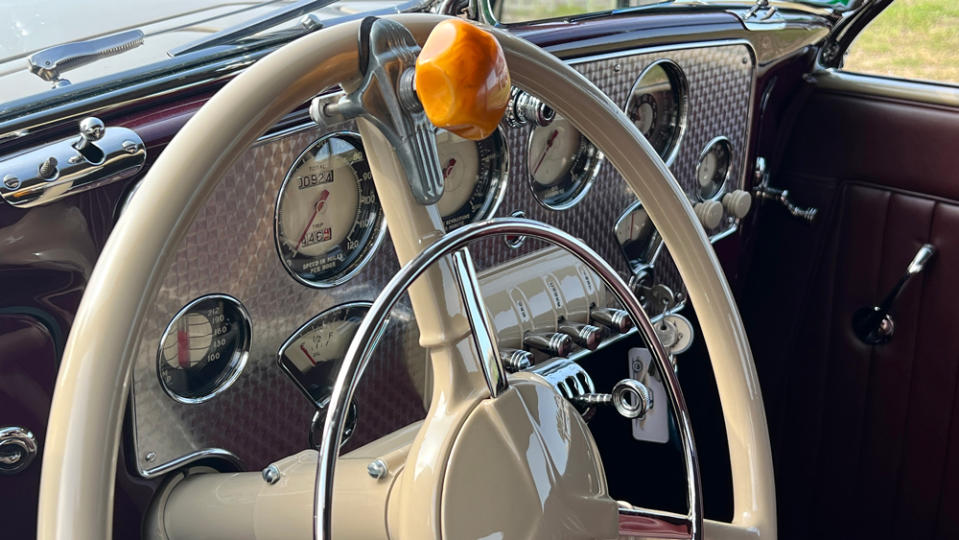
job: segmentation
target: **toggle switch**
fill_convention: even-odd
[[[633,327],[633,323],[628,313],[624,310],[613,308],[593,308],[590,313],[591,322],[597,323],[617,333],[622,334],[627,332]]]
[[[546,332],[527,333],[523,339],[524,346],[541,351],[551,356],[560,356],[564,357],[569,355],[571,351],[573,343],[571,338],[567,335],[562,333]]]
[[[603,329],[589,324],[570,322],[564,322],[558,328],[559,332],[567,335],[578,345],[592,351],[597,349],[603,337]]]
[[[527,351],[519,349],[503,348],[500,351],[500,356],[507,371],[513,373],[530,368],[533,364],[533,354]]]

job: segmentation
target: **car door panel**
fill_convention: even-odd
[[[818,205],[821,214],[812,226],[786,216],[780,207],[761,208],[754,266],[744,288],[743,304],[764,386],[777,474],[782,537],[947,537],[959,530],[959,518],[944,505],[959,498],[954,487],[959,477],[959,402],[956,398],[959,369],[959,326],[955,321],[959,285],[951,269],[959,267],[959,174],[953,165],[959,134],[959,111],[945,107],[812,88],[800,112],[773,184],[789,189],[797,203]],[[895,333],[892,342],[882,346],[866,346],[852,333],[851,318],[856,309],[877,304],[900,278],[919,247],[928,241],[939,249],[926,271],[911,281],[894,306]]]

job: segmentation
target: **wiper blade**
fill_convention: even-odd
[[[327,6],[338,0],[299,0],[293,4],[236,25],[187,44],[176,47],[168,51],[169,56],[174,57],[215,46],[232,44],[243,38],[249,37],[269,28]]]

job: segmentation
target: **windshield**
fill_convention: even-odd
[[[142,44],[132,44],[125,52],[81,65],[59,70],[58,79],[75,83],[127,71],[168,59],[180,48],[192,44],[223,30],[266,16],[287,7],[293,7],[304,2],[289,0],[239,1],[235,0],[127,0],[121,10],[115,0],[96,0],[81,2],[67,2],[52,0],[15,0],[2,2],[3,11],[0,15],[0,103],[51,90],[53,83],[29,71],[28,57],[51,46],[112,36],[127,31],[142,31]],[[313,11],[316,21],[323,22],[369,12],[393,12],[409,3],[402,0],[343,0]],[[299,24],[299,15],[266,29],[263,33],[286,29],[307,30]]]

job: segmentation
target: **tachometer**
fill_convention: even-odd
[[[238,300],[228,295],[206,295],[189,303],[174,316],[161,337],[157,358],[157,373],[162,387],[171,398],[184,403],[199,403],[210,399],[234,382],[244,367],[250,350],[251,326],[248,314]]]
[[[465,139],[442,129],[437,133],[436,140],[445,183],[443,196],[437,204],[448,232],[465,224],[485,219],[493,214],[502,198],[508,173],[508,151],[505,138],[498,128],[491,136],[479,141]]]
[[[383,217],[370,171],[359,136],[352,133],[337,133],[325,136],[311,144],[294,162],[281,187],[275,209],[275,239],[278,252],[285,268],[300,282],[315,287],[328,287],[340,284],[359,271],[372,254],[383,233]]]
[[[685,76],[679,66],[669,60],[661,60],[646,68],[639,77],[631,90],[624,111],[664,161],[670,163],[678,151],[678,144],[685,130],[687,103],[687,85]]]
[[[537,200],[547,207],[556,210],[566,209],[577,203],[586,193],[592,181],[598,173],[603,157],[602,153],[566,119],[557,114],[552,122],[546,126],[538,126],[533,129],[529,138],[527,153],[528,160],[527,164],[532,192]]]

